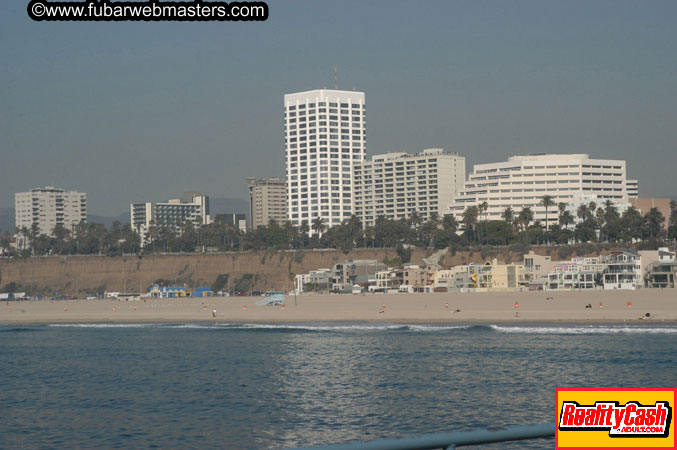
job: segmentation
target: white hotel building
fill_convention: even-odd
[[[468,206],[477,206],[486,201],[489,206],[486,214],[488,220],[500,220],[503,212],[507,207],[511,207],[517,216],[523,207],[528,207],[534,212],[534,221],[539,220],[545,225],[545,209],[540,203],[544,195],[551,195],[555,204],[572,202],[574,198],[579,198],[583,195],[595,198],[598,205],[609,199],[620,206],[628,202],[626,174],[626,162],[622,160],[590,159],[588,154],[533,154],[526,156],[514,156],[509,158],[507,162],[475,165],[461,193],[449,206],[449,211],[461,222],[464,211]],[[549,225],[558,223],[558,210],[555,206],[548,209]]]
[[[365,226],[373,226],[377,217],[382,216],[391,219],[409,218],[415,211],[425,222],[433,212],[441,216],[447,213],[447,207],[461,190],[465,180],[465,158],[455,153],[445,153],[443,149],[427,149],[418,154],[394,153],[373,156],[372,160],[354,163],[353,174],[354,212]]]
[[[171,199],[166,202],[154,202],[136,203],[130,205],[130,215],[132,228],[138,232],[141,238],[141,247],[152,237],[147,233],[154,227],[158,230],[167,229],[180,234],[182,224],[189,221],[196,227],[209,224],[211,221],[209,203],[209,197],[196,192],[185,192],[183,198],[177,199]]]
[[[365,127],[365,93],[359,92],[322,89],[284,95],[284,106],[287,196],[287,218],[295,227],[307,222],[312,234],[312,221],[318,217],[323,218],[325,227],[332,227],[349,218],[354,212],[352,195],[351,174],[353,165],[364,161],[366,144]]]

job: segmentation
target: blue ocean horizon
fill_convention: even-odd
[[[5,448],[195,448],[265,449],[467,430],[483,427],[555,421],[555,387],[675,387],[677,379],[677,326],[656,323],[637,325],[523,324],[518,326],[465,324],[455,325],[345,323],[263,324],[78,324],[0,325],[0,377],[4,384],[1,396],[0,445]],[[486,448],[553,448],[554,442],[548,440],[486,446]]]

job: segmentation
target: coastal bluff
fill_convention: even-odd
[[[375,259],[381,261],[398,257],[395,249],[353,250],[347,254],[332,250],[321,250],[195,254],[129,255],[112,257],[91,255],[79,255],[0,259],[0,290],[5,291],[8,285],[15,286],[16,291],[26,292],[30,295],[68,295],[93,295],[105,292],[136,292],[145,291],[154,283],[160,281],[189,287],[212,286],[218,279],[223,289],[247,290],[292,289],[294,275],[305,273],[318,268],[328,268],[336,263],[351,259]],[[412,261],[417,261],[433,252],[415,249],[412,253]]]
[[[15,291],[51,296],[56,294],[65,296],[101,294],[105,292],[135,292],[146,291],[151,284],[160,281],[169,284],[185,285],[189,288],[200,286],[214,286],[218,288],[244,291],[277,289],[292,290],[294,275],[322,268],[329,268],[335,263],[353,259],[395,260],[398,256],[395,249],[358,249],[345,254],[336,250],[310,250],[213,253],[201,254],[181,254],[106,256],[57,256],[22,258],[0,258],[0,290],[5,291],[8,285],[15,287]],[[522,252],[493,248],[489,255],[477,250],[458,251],[454,253],[447,252],[440,259],[440,265],[445,267],[472,262],[482,262],[493,256],[504,262],[522,261]],[[434,253],[434,249],[412,249],[411,262],[418,262]],[[539,247],[535,252],[544,254],[551,250]]]

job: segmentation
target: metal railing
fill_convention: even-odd
[[[462,432],[429,434],[415,437],[393,438],[376,440],[367,442],[358,442],[301,447],[287,450],[432,450],[437,449],[452,450],[457,447],[493,443],[534,439],[550,438],[555,436],[556,423],[543,423],[531,425],[508,427],[493,428]]]

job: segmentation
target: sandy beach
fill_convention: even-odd
[[[486,323],[525,322],[579,322],[588,323],[647,322],[677,322],[677,289],[663,290],[571,292],[474,293],[330,295],[312,295],[286,296],[286,306],[257,306],[256,302],[263,297],[222,297],[167,299],[149,299],[137,301],[114,300],[23,301],[3,303],[0,309],[0,324],[32,323],[136,323],[159,322],[247,322],[251,323],[306,322],[332,322],[337,321],[407,323],[451,323],[474,322]]]

